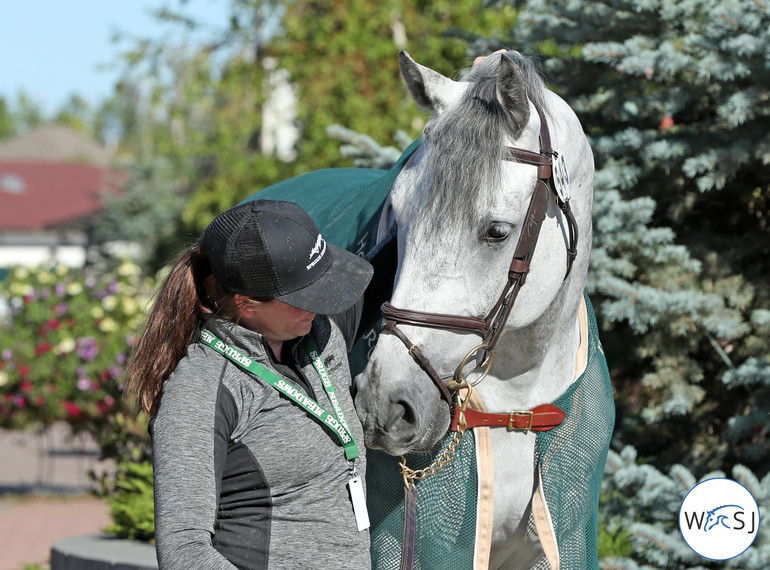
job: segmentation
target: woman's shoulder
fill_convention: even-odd
[[[167,403],[174,402],[173,406],[185,406],[192,405],[204,407],[218,406],[225,402],[239,410],[245,405],[244,398],[253,405],[265,397],[263,384],[252,380],[250,375],[213,350],[198,343],[193,343],[188,349],[186,356],[182,358],[163,386],[163,398]]]
[[[164,384],[164,391],[179,387],[180,389],[197,390],[209,389],[216,390],[218,385],[221,381],[223,358],[208,350],[198,343],[194,343],[189,346],[186,354],[177,364],[174,370]]]

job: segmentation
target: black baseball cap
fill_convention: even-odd
[[[300,207],[292,202],[267,200],[254,200],[239,205],[218,215],[205,229],[199,244],[208,257],[213,273],[219,284],[229,291],[252,297],[267,297],[277,299],[289,305],[318,314],[336,314],[353,305],[364,292],[373,274],[372,266],[359,256],[326,242],[310,216]]]

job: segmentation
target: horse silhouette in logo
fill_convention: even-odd
[[[720,525],[728,529],[732,529],[726,522],[728,515],[724,514],[717,514],[717,511],[728,508],[735,508],[743,510],[741,506],[737,505],[724,505],[715,508],[707,512],[704,531],[707,532],[716,526]]]
[[[326,250],[326,242],[319,233],[315,243],[311,250],[308,259],[309,263],[305,269],[309,270],[315,265],[319,262],[324,255]],[[317,256],[314,260],[314,256]]]

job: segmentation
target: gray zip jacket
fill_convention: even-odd
[[[358,532],[347,486],[352,473],[338,438],[315,418],[267,384],[203,344],[194,343],[165,383],[160,405],[150,424],[155,482],[156,548],[160,569],[241,569],[370,568],[369,532]],[[333,319],[317,316],[310,333],[318,347],[361,455],[356,469],[363,479],[366,467],[362,432],[349,389],[351,380],[346,353],[357,324],[354,310]],[[292,367],[276,363],[263,336],[218,318],[204,324],[216,336],[286,379],[334,413],[315,368],[299,342],[291,343]]]

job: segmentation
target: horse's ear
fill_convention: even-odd
[[[514,139],[518,138],[530,120],[530,108],[523,73],[510,57],[504,54],[500,57],[500,68],[497,81],[497,99],[506,111],[513,134]]]
[[[409,55],[406,51],[401,51],[399,55],[399,61],[401,72],[405,80],[407,86],[413,98],[421,109],[436,111],[441,106],[440,99],[437,95],[439,88],[452,82],[452,80],[431,69],[416,63]]]

